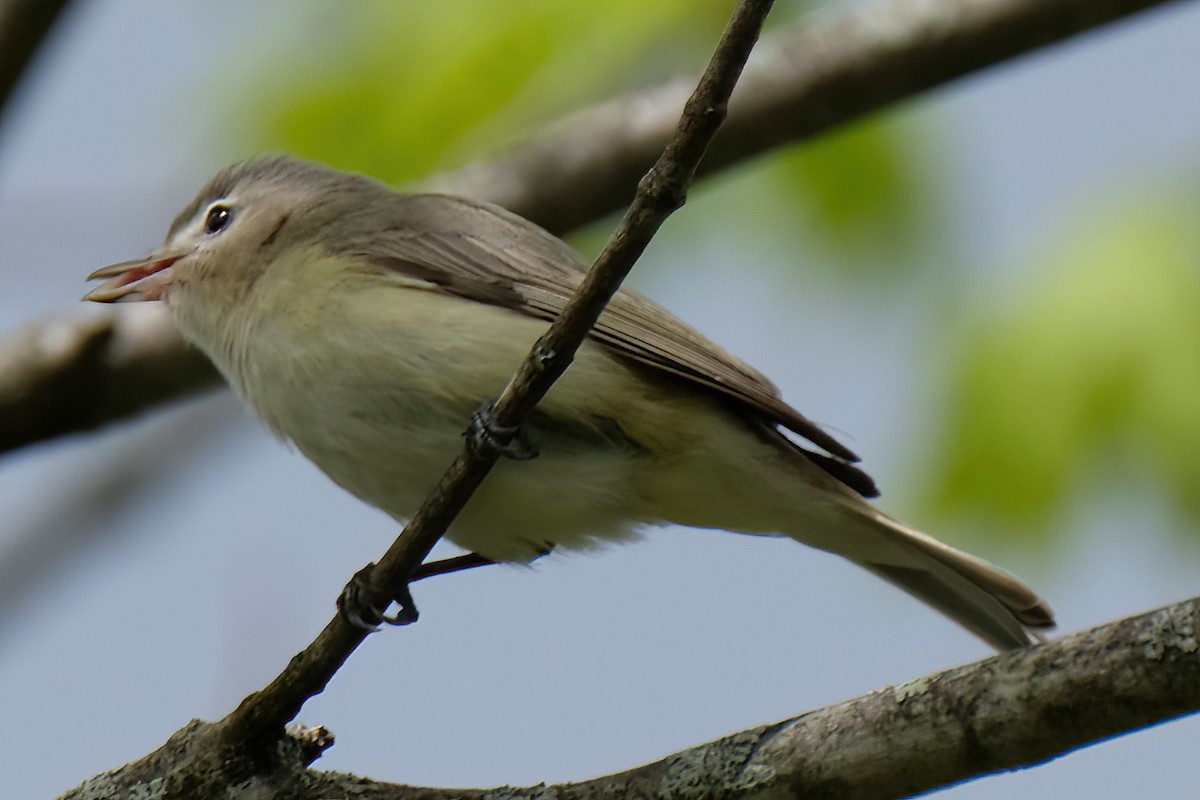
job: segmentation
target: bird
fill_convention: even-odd
[[[496,205],[451,195],[400,192],[373,178],[285,155],[264,155],[222,169],[175,218],[162,245],[144,258],[100,268],[88,280],[106,279],[83,298],[98,302],[161,301],[186,339],[207,355],[231,387],[277,437],[290,443],[348,493],[401,521],[410,519],[462,446],[463,426],[483,401],[498,395],[521,360],[578,288],[588,267],[568,244],[527,220]],[[639,293],[622,289],[612,298],[568,369],[526,421],[520,437],[443,536],[485,561],[526,563],[551,549],[590,550],[666,524],[787,538],[848,559],[932,607],[1001,651],[1033,644],[1055,623],[1051,609],[1031,588],[1006,571],[897,521],[869,502],[879,493],[854,452],[788,404],[764,375]]]

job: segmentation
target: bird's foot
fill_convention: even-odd
[[[393,615],[386,614],[386,608],[378,608],[369,600],[370,590],[370,576],[376,564],[370,563],[357,572],[343,590],[337,601],[338,612],[353,626],[368,632],[376,632],[382,624],[402,626],[414,623],[418,620],[419,612],[406,584],[392,600],[399,605],[399,610]]]
[[[399,605],[399,611],[393,615],[386,615],[386,608],[379,609],[367,599],[370,593],[370,576],[376,564],[371,563],[359,570],[343,590],[337,601],[338,612],[353,626],[368,632],[376,632],[383,624],[402,626],[418,621],[419,613],[407,585],[392,600]],[[420,564],[408,584],[427,578],[499,563],[484,556],[472,552],[454,557]],[[554,545],[547,545],[529,559],[530,563],[547,555],[554,549]]]
[[[503,456],[516,460],[529,460],[538,456],[539,451],[536,445],[523,431],[516,427],[498,425],[495,420],[494,405],[492,401],[485,399],[473,413],[471,423],[463,434],[469,444],[478,454],[488,456]]]

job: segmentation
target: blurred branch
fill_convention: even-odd
[[[268,784],[277,794],[298,800],[351,796],[376,800],[482,800],[486,798],[584,800],[630,797],[668,800],[835,797],[862,800],[902,797],[995,772],[1036,765],[1077,748],[1200,710],[1200,597],[1168,607],[876,691],[772,725],[747,730],[634,769],[580,783],[483,790],[422,788],[374,782],[357,776],[306,769],[318,753],[290,739]],[[212,724],[192,723],[154,753],[115,772],[99,776],[64,796],[64,800],[119,795],[173,774],[182,765],[205,761],[218,770]],[[333,742],[325,730],[316,730],[324,749]]]
[[[841,18],[778,36],[766,57],[749,70],[731,104],[729,119],[701,165],[701,173],[711,172],[780,145],[817,134],[948,81],[1171,0],[887,0],[857,10]],[[53,323],[55,362],[41,365],[31,356],[21,358],[21,343],[42,340],[47,323],[28,329],[0,349],[0,405],[0,452],[119,419],[181,395],[217,385],[216,374],[179,340],[162,317],[141,331],[140,339],[124,335],[123,313],[100,318]],[[501,203],[558,234],[599,217],[625,204],[637,179],[663,147],[686,94],[687,82],[676,83],[613,101],[565,119],[528,144],[498,158],[434,180],[431,186]],[[89,397],[82,419],[67,407]],[[80,395],[78,376],[87,375],[91,385]]]
[[[1,117],[16,86],[39,47],[65,7],[69,4],[69,0],[0,0],[0,113]]]
[[[62,435],[87,430],[220,384],[216,371],[203,356],[185,344],[168,319],[165,307],[154,305],[101,314],[89,313],[37,322],[0,342],[0,453]]]
[[[869,4],[830,20],[814,21],[763,41],[731,101],[728,120],[714,141],[698,172],[708,175],[774,148],[809,138],[950,81],[1169,1],[1159,0],[890,0]],[[528,143],[500,156],[433,179],[427,184],[436,191],[467,195],[502,205],[560,235],[616,211],[626,204],[631,188],[663,148],[691,87],[691,80],[681,79],[650,90],[620,97],[565,118]]]

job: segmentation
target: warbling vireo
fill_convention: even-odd
[[[89,277],[110,279],[84,298],[100,302],[163,300],[184,335],[209,356],[231,385],[279,438],[289,440],[345,490],[402,521],[412,515],[461,447],[463,426],[482,399],[494,397],[576,288],[586,267],[566,244],[533,224],[496,206],[451,196],[398,193],[371,179],[288,157],[257,158],[221,171],[174,220],[163,246],[144,259],[106,267]],[[782,536],[846,557],[932,606],[1000,649],[1029,644],[1031,630],[1053,626],[1052,612],[1034,592],[1007,572],[902,525],[864,501],[876,491],[852,452],[781,400],[768,379],[650,301],[630,291],[617,294],[564,377],[556,384],[525,426],[541,456],[500,463],[445,534],[454,543],[496,561],[527,561],[551,546],[579,549],[629,537],[638,526],[668,523]],[[821,451],[795,444],[781,429],[804,438]]]

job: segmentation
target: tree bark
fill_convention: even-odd
[[[736,798],[880,800],[906,796],[991,773],[1037,765],[1073,749],[1200,710],[1200,597],[1167,607],[883,689],[774,724],[750,729],[680,752],[642,767],[580,783],[487,789],[437,789],[376,782],[348,774],[316,771],[305,766],[333,739],[321,728],[294,734],[281,751],[276,771],[251,780],[228,774],[229,762],[197,756],[210,744],[214,726],[194,722],[156,752],[113,773],[98,776],[63,796],[65,800],[135,796],[167,781],[175,771],[204,763],[208,789],[229,789],[229,798],[270,796],[298,800],[349,797],[377,800],[482,800],[486,797],[516,800],[600,800],[646,798],[657,800],[732,800]]]

